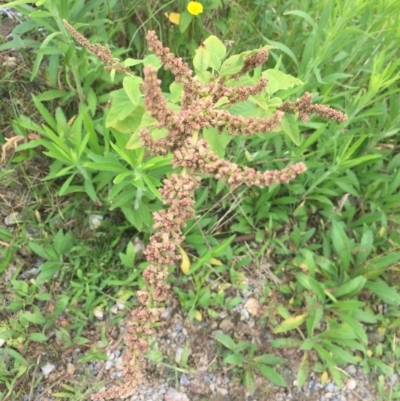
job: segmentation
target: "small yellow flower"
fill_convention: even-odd
[[[197,15],[203,12],[203,5],[200,3],[196,1],[190,1],[188,4],[187,9],[191,15]]]

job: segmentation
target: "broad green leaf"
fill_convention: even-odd
[[[216,70],[220,70],[221,63],[226,54],[226,47],[216,36],[212,35],[206,39],[203,43],[210,54],[210,66]]]
[[[284,320],[284,321],[274,328],[273,332],[276,334],[286,332],[295,328],[301,325],[305,320],[307,316],[307,314],[303,314],[296,316],[292,316]]]
[[[128,76],[123,79],[123,88],[124,88],[127,95],[131,101],[134,106],[138,105],[141,96],[140,87],[143,81],[140,77],[134,77]]]
[[[267,92],[270,96],[280,90],[284,90],[305,84],[300,80],[288,74],[286,74],[278,70],[272,69],[268,69],[261,74],[267,77],[268,81]]]
[[[118,121],[123,120],[127,117],[132,113],[133,113],[136,107],[131,101],[126,92],[125,89],[120,89],[110,93],[110,95],[112,98],[112,105],[110,110],[106,118],[106,127],[111,127],[115,125]]]
[[[280,374],[270,367],[265,365],[259,364],[258,366],[257,364],[257,369],[268,379],[275,384],[284,387],[286,386],[286,382]]]
[[[377,282],[368,281],[365,285],[365,287],[374,293],[384,302],[390,305],[396,306],[400,305],[400,295],[398,291],[393,287],[389,286],[388,284],[383,281],[375,281]]]
[[[262,363],[262,364],[274,366],[278,364],[281,364],[285,362],[285,359],[281,357],[279,357],[273,354],[264,354],[253,358],[254,361],[258,363]]]
[[[236,345],[232,338],[225,334],[221,333],[217,333],[216,336],[216,340],[223,344],[225,347],[231,350],[234,350]]]
[[[324,332],[317,335],[316,337],[320,338],[329,339],[334,342],[337,339],[341,340],[339,339],[348,340],[346,339],[353,340],[357,338],[357,337],[355,333],[352,328],[346,325],[340,325],[339,327],[331,329],[329,329]]]
[[[170,86],[170,97],[168,98],[170,102],[174,103],[178,103],[181,99],[181,97],[183,90],[183,85],[184,84],[180,83],[173,82]]]
[[[324,341],[324,345],[325,349],[331,353],[332,357],[337,364],[338,364],[353,363],[351,364],[357,363],[357,358],[350,352],[336,345],[329,341]]]
[[[20,317],[25,319],[34,324],[43,324],[46,322],[46,318],[39,313],[37,313],[25,312],[20,315]]]
[[[339,258],[338,262],[343,270],[347,272],[349,268],[351,260],[351,254],[350,241],[341,225],[335,220],[333,220],[332,223],[331,237],[334,248]]]
[[[181,33],[184,33],[187,29],[190,24],[194,18],[192,14],[191,14],[186,10],[181,13],[180,18],[179,29]]]
[[[234,239],[235,237],[235,235],[232,236],[226,239],[216,246],[211,250],[212,256],[217,257],[222,256],[229,246]]]
[[[133,58],[128,58],[124,60],[122,64],[127,67],[129,67],[137,65],[142,63],[142,60],[132,59]]]
[[[347,300],[343,301],[339,301],[333,304],[326,305],[325,307],[331,309],[338,308],[336,309],[347,310],[351,310],[353,311],[358,310],[365,306],[365,303],[360,301],[354,300]]]
[[[300,145],[299,130],[298,124],[296,120],[295,119],[294,115],[289,114],[285,114],[282,120],[281,125],[282,131],[292,140],[294,144],[298,146]]]
[[[304,354],[298,370],[297,377],[298,385],[300,389],[308,378],[310,369],[308,357],[308,352],[305,352]]]
[[[40,342],[44,342],[48,340],[48,337],[41,333],[37,332],[33,333],[31,333],[29,334],[29,338],[31,341]]]
[[[150,65],[154,67],[158,70],[162,65],[161,59],[157,56],[154,54],[150,54],[143,59],[143,66],[145,67],[148,65]]]
[[[4,349],[5,352],[11,356],[11,357],[25,366],[29,365],[28,364],[27,360],[19,353],[13,349],[8,347]],[[1,5],[0,7],[1,9]]]
[[[54,90],[56,89],[52,90],[45,91],[41,93],[36,98],[40,101],[47,101],[63,97],[68,98],[74,95],[73,92],[69,92],[61,90]]]
[[[357,336],[360,341],[365,345],[369,344],[368,343],[368,339],[365,330],[361,324],[356,320],[350,316],[346,313],[339,313],[337,314],[343,322],[350,326]]]
[[[307,275],[303,273],[300,273],[296,275],[296,279],[302,286],[308,290],[312,291],[318,296],[321,301],[324,301],[326,297],[325,294],[324,290],[321,284],[316,280],[310,276]]]
[[[256,389],[256,381],[253,373],[251,370],[247,370],[244,372],[243,383],[243,384],[251,396],[252,393],[253,394]]]
[[[225,150],[227,146],[232,139],[225,130],[220,134],[218,133],[216,128],[204,128],[203,131],[203,136],[210,146],[210,148],[215,154],[221,158],[223,158],[225,154]]]
[[[193,65],[195,69],[196,72],[200,72],[200,73],[205,71],[209,68],[210,64],[210,54],[208,50],[204,47],[200,46],[196,51],[193,61]]]
[[[394,265],[400,261],[400,252],[393,252],[386,255],[382,255],[370,260],[362,271],[365,272],[364,275],[367,278],[374,278],[386,271],[390,266]]]
[[[242,70],[244,63],[243,57],[239,55],[234,55],[225,60],[222,65],[220,69],[220,76],[225,76],[234,75],[238,73]]]
[[[243,355],[236,353],[231,353],[224,358],[224,362],[228,364],[238,365],[239,366],[242,364],[244,357]]]
[[[142,120],[143,115],[145,111],[143,106],[137,106],[129,115],[122,120],[115,121],[112,125],[112,128],[114,128],[118,131],[124,134],[131,134],[137,130]]]
[[[308,315],[306,321],[307,333],[309,338],[313,337],[314,335],[314,330],[320,321],[322,319],[324,310],[323,306],[318,300],[315,296],[308,301],[307,310]]]
[[[337,298],[339,297],[346,296],[350,297],[356,295],[364,286],[367,280],[366,278],[362,276],[358,276],[353,279],[342,285],[332,293],[333,296]]]

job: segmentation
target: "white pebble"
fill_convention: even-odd
[[[346,384],[346,387],[350,390],[354,390],[356,388],[357,384],[355,380],[353,379],[349,379]]]

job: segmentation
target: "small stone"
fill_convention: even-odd
[[[346,383],[346,387],[350,390],[354,390],[357,386],[357,384],[355,380],[353,379],[349,379]]]
[[[165,395],[165,401],[189,401],[188,396],[187,398],[186,394],[178,392],[172,389],[168,389]]]
[[[222,320],[219,325],[220,330],[221,330],[225,333],[226,333],[233,329],[235,325],[234,324],[229,318],[226,318]]]
[[[228,391],[227,389],[218,387],[216,390],[219,395],[220,393],[220,395],[224,396],[228,395]]]
[[[353,375],[356,374],[357,370],[355,366],[353,365],[349,365],[346,370],[349,374]]]
[[[101,215],[95,214],[93,214],[89,216],[89,225],[90,229],[96,229],[100,227],[102,223],[104,217]]]
[[[117,304],[113,305],[110,309],[111,313],[116,314],[117,314],[119,310],[118,305],[119,304]]]
[[[329,393],[333,392],[334,390],[334,384],[332,383],[328,383],[325,387],[326,391]]]
[[[4,221],[6,226],[14,225],[15,224],[19,221],[20,215],[18,212],[14,212],[12,213],[11,213],[7,216],[6,216]]]
[[[327,399],[331,399],[333,397],[333,393],[329,392],[328,391],[325,395],[326,400]]]
[[[47,376],[55,370],[55,365],[50,363],[47,363],[41,367],[41,369],[43,373],[44,376]]]
[[[243,321],[248,319],[250,315],[249,314],[248,310],[244,309],[243,308],[240,312],[240,320]]]
[[[108,370],[106,371],[110,370],[113,365],[113,361],[112,360],[108,360],[105,365],[105,370]]]
[[[73,375],[75,371],[75,367],[72,363],[68,363],[67,366],[67,373],[71,375]]]
[[[171,318],[173,309],[171,307],[167,307],[160,315],[160,318],[163,320],[170,320]]]
[[[103,320],[104,316],[104,312],[102,308],[95,308],[93,312],[95,317],[99,320]]]

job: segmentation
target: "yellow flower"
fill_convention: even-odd
[[[203,12],[203,5],[200,3],[196,1],[190,1],[188,4],[187,9],[191,15],[197,15]]]

